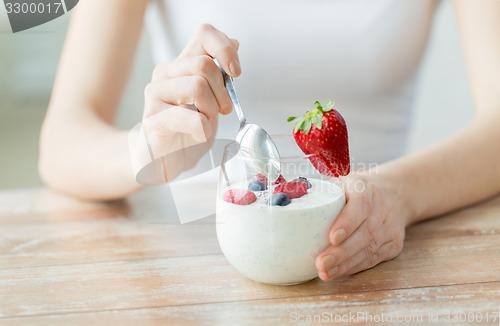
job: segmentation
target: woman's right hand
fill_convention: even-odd
[[[173,61],[160,64],[154,68],[151,82],[145,88],[145,104],[142,123],[142,129],[145,133],[149,151],[140,150],[136,151],[132,150],[132,155],[143,155],[147,152],[150,156],[149,161],[153,161],[163,156],[162,176],[158,183],[168,181],[184,170],[194,165],[199,158],[205,153],[209,146],[193,146],[199,144],[211,144],[217,130],[218,114],[229,114],[232,110],[232,105],[224,84],[222,75],[212,58],[216,58],[224,70],[233,77],[240,76],[241,70],[238,55],[239,41],[230,38],[209,24],[205,24],[200,26],[179,56]]]

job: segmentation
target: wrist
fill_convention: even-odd
[[[370,170],[369,174],[375,183],[376,182],[382,188],[383,192],[392,202],[394,209],[400,216],[406,226],[414,223],[419,220],[419,210],[417,197],[411,183],[406,180],[405,179],[404,175],[400,174],[398,169],[393,167],[388,164],[385,164],[378,167],[374,170]]]

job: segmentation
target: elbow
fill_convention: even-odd
[[[74,166],[77,162],[72,162],[68,157],[67,153],[59,149],[53,144],[45,144],[41,143],[38,160],[38,174],[43,184],[48,188],[53,191],[85,201],[100,202],[108,202],[122,200],[140,188],[123,187],[105,182],[104,184],[97,182],[93,176],[81,174],[76,171]]]
[[[54,160],[50,160],[50,147],[51,149],[50,139],[45,131],[47,129],[45,120],[40,136],[39,141],[39,150],[37,166],[38,170],[38,174],[43,184],[49,188],[54,189],[58,188],[56,169],[53,163]]]
[[[44,185],[50,188],[52,188],[53,182],[54,179],[50,169],[50,165],[44,157],[44,156],[40,151],[38,158],[38,164],[37,166],[38,170],[38,174],[41,180]]]
[[[38,159],[38,174],[42,182],[47,188],[60,193],[69,194],[78,198],[82,198],[81,194],[75,193],[73,189],[63,182],[63,178],[61,174],[64,170],[63,162],[57,160],[57,151],[51,150],[51,146],[50,142],[44,141],[43,133],[40,138],[40,145]]]
[[[42,146],[41,146],[38,159],[38,174],[43,184],[48,188],[57,192],[68,193],[71,189],[66,189],[65,184],[61,183],[61,179],[58,173],[58,167],[60,171],[60,165],[59,167],[54,164],[55,160],[51,160],[48,154],[42,150]]]
[[[49,189],[53,191],[64,195],[73,197],[83,201],[102,202],[110,202],[124,199],[132,192],[120,191],[111,191],[105,188],[90,186],[83,181],[82,180],[78,181],[78,177],[70,177],[66,166],[57,160],[46,156],[46,153],[41,152],[38,159],[38,174],[43,184]]]
[[[43,183],[50,189],[82,200],[103,202],[119,200],[124,198],[136,191],[141,189],[140,185],[122,176],[119,169],[112,170],[115,174],[110,176],[110,166],[101,167],[103,160],[99,153],[105,150],[97,151],[89,150],[88,142],[81,142],[81,132],[75,131],[75,124],[49,120],[44,122],[40,136],[38,163],[38,174]]]
[[[104,200],[103,198],[92,196],[92,192],[85,191],[78,182],[74,182],[76,178],[70,172],[71,168],[68,156],[61,148],[64,148],[63,144],[55,141],[56,137],[52,137],[52,135],[48,135],[42,130],[40,138],[38,161],[37,167],[38,169],[38,174],[43,184],[52,191],[73,197],[83,200],[100,201]]]

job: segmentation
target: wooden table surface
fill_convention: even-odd
[[[366,321],[379,324],[418,324],[449,325],[480,324],[499,325],[500,293],[500,197],[437,219],[413,226],[408,229],[403,253],[398,257],[359,274],[325,283],[317,279],[297,286],[273,286],[256,283],[243,277],[228,264],[218,246],[213,218],[182,225],[169,208],[171,197],[166,187],[155,187],[134,195],[126,201],[107,204],[84,203],[43,189],[0,190],[0,325],[37,324],[85,324],[240,325],[276,325],[338,322],[351,325],[360,324]]]

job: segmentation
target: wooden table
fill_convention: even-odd
[[[172,325],[266,325],[307,324],[311,321],[334,322],[352,325],[370,321],[380,324],[406,324],[460,325],[475,323],[499,325],[500,293],[500,197],[437,219],[408,228],[404,252],[395,259],[364,272],[327,283],[317,280],[295,286],[275,286],[259,284],[244,278],[227,263],[218,246],[213,217],[180,226],[174,212],[167,207],[173,202],[166,187],[156,187],[137,194],[126,201],[107,204],[84,203],[43,189],[29,189],[0,191],[0,324],[65,324],[143,324],[148,323]]]

